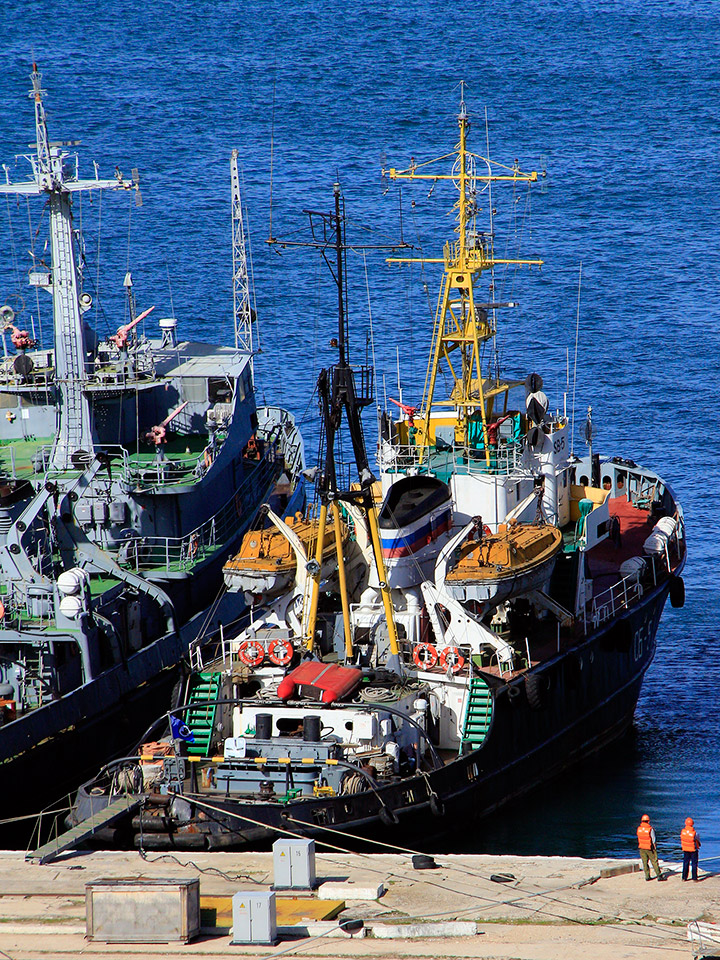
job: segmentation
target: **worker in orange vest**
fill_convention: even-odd
[[[646,881],[651,881],[651,876],[649,866],[651,862],[658,880],[662,881],[666,879],[661,873],[658,862],[655,833],[650,821],[649,815],[645,814],[641,817],[641,822],[637,830],[638,846]]]
[[[689,868],[692,867],[692,880],[698,882],[698,851],[701,845],[700,839],[694,828],[694,822],[692,818],[688,817],[685,822],[685,826],[680,833],[683,858],[682,880],[687,882],[688,878]]]

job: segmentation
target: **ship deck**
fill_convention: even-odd
[[[643,555],[643,543],[650,534],[655,520],[649,511],[637,507],[630,503],[625,495],[608,500],[610,516],[618,519],[620,526],[620,536],[616,542],[609,537],[595,546],[586,554],[593,583],[593,592],[596,596],[604,591],[620,578],[620,565],[631,557]]]

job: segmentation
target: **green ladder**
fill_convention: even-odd
[[[191,689],[188,702],[190,705],[184,716],[185,722],[194,735],[194,742],[189,742],[187,748],[189,756],[209,757],[217,708],[216,700],[219,696],[221,673],[208,672],[195,674],[191,682]]]
[[[489,688],[482,678],[472,678],[470,684],[462,730],[460,751],[462,752],[466,744],[472,749],[478,748],[484,741],[490,726],[492,714],[492,696]]]

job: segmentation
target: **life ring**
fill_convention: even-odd
[[[441,651],[439,658],[440,665],[445,669],[449,669],[454,674],[458,673],[463,667],[465,663],[465,659],[456,646],[448,646]]]
[[[188,555],[189,559],[193,560],[196,556],[198,551],[199,543],[199,538],[198,534],[192,534],[189,539],[188,546]]]
[[[429,643],[420,643],[415,648],[413,655],[413,660],[418,667],[425,669],[431,669],[436,666],[438,659],[437,651],[434,645]]]
[[[4,605],[1,600],[0,603],[0,620],[3,620],[5,616],[5,609]]]
[[[258,666],[263,662],[265,655],[265,648],[258,640],[246,640],[241,643],[238,649],[238,658],[246,665],[252,667]]]
[[[289,640],[279,638],[274,640],[269,644],[268,653],[269,659],[275,664],[279,666],[285,666],[290,663],[294,655],[294,648],[292,644]]]

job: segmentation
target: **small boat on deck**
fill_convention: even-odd
[[[381,534],[383,555],[390,588],[402,588],[416,585],[432,575],[438,551],[447,541],[452,527],[452,498],[448,485],[436,477],[422,476],[406,476],[392,486],[385,497],[378,516],[378,524]]]
[[[542,589],[548,585],[553,571],[556,557],[562,547],[563,533],[557,526],[544,523],[519,523],[516,519],[498,526],[497,533],[483,530],[482,523],[471,522],[447,546],[447,568],[442,579],[449,594],[460,602],[473,604],[476,612],[479,606],[486,610],[513,596],[520,596],[536,589]],[[440,562],[445,560],[442,552]]]

